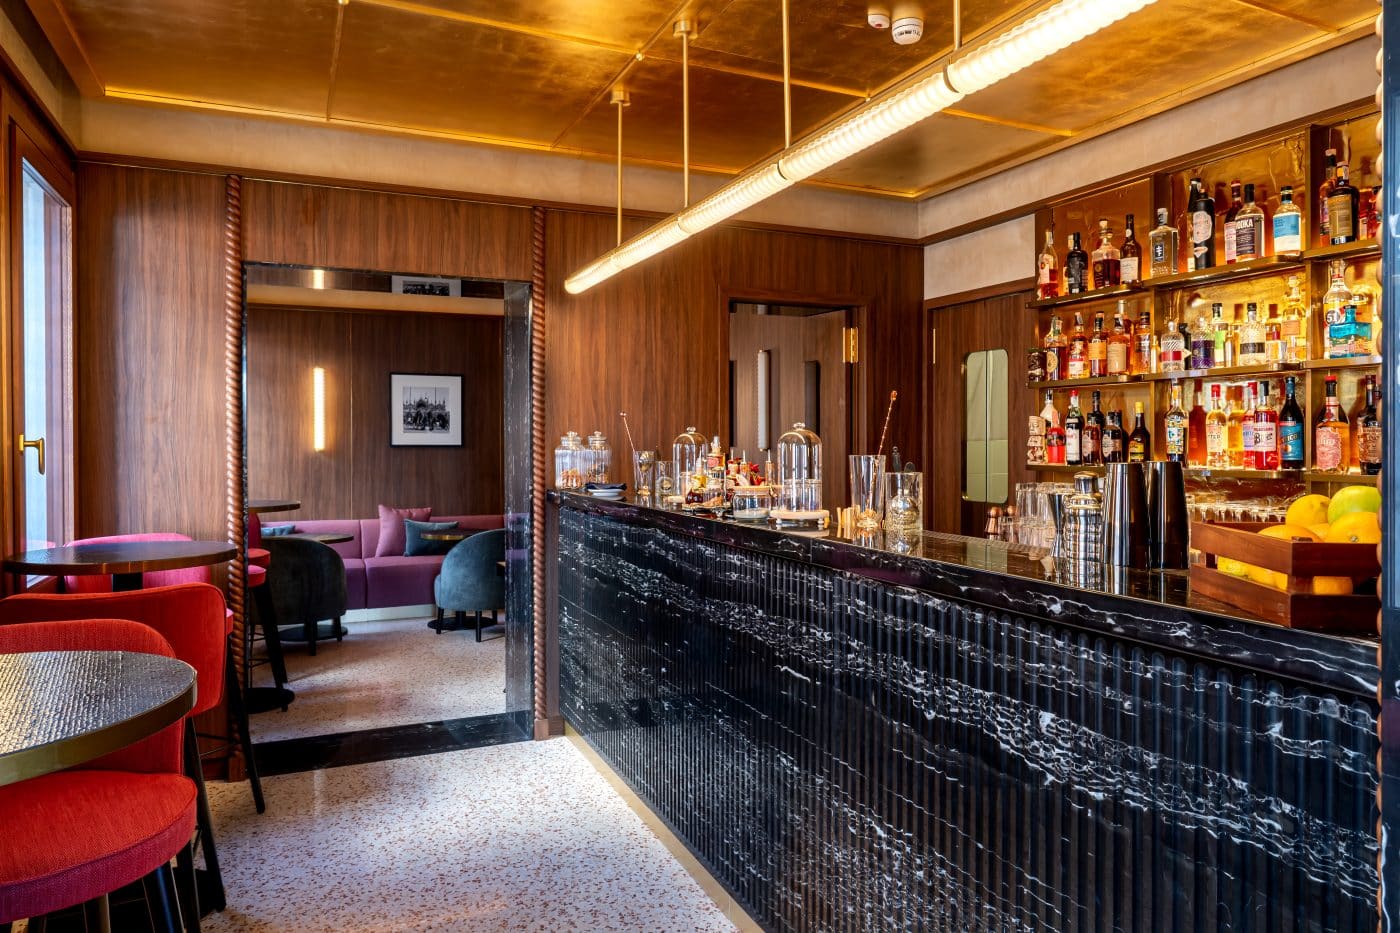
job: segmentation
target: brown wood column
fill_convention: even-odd
[[[547,457],[545,426],[546,233],[546,210],[536,206],[532,210],[532,260],[530,326],[531,343],[531,436],[533,471],[531,518],[532,547],[533,629],[533,693],[534,733],[536,740],[561,734],[562,728],[551,728],[548,705],[547,660],[553,646],[548,643],[548,623],[545,593],[546,569],[546,525],[545,504]]]
[[[227,585],[227,600],[234,617],[232,643],[235,667],[241,680],[247,675],[245,594],[246,574],[244,424],[243,399],[243,357],[244,329],[242,251],[243,235],[241,177],[229,174],[226,178],[223,254],[224,296],[224,366],[226,479],[225,528],[228,540],[236,546],[236,556],[229,566]],[[228,726],[231,738],[229,754],[229,780],[241,780],[244,776],[241,747],[238,742],[237,725],[230,716]]]

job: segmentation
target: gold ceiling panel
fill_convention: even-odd
[[[1315,0],[1227,0],[1219,9],[1227,9],[1236,5],[1248,6],[1263,11],[1273,11],[1282,16],[1293,18],[1305,23],[1337,30],[1350,26],[1365,20],[1374,20],[1378,10],[1374,0],[1330,0],[1320,3]]]
[[[333,46],[337,5],[325,0],[232,0],[216,3],[209,0],[61,0],[101,80],[110,89],[302,114],[323,114]]]
[[[1173,0],[1153,5],[982,92],[968,97],[959,105],[962,109],[1006,120],[1033,120],[1038,124],[1079,131],[1207,81],[1324,35],[1315,28],[1229,0]]]
[[[1022,154],[1058,137],[1049,134],[946,114],[938,114],[876,146],[818,175],[820,181],[881,191],[915,192],[988,167],[1001,160]]]
[[[783,104],[781,84],[741,75],[691,68],[691,157],[693,165],[731,169],[739,169],[783,147]],[[682,78],[680,65],[647,57],[630,71],[626,84],[632,100],[624,115],[624,156],[628,158],[680,163],[682,143]],[[616,108],[604,97],[557,142],[564,148],[613,155],[616,149]],[[850,97],[802,87],[793,88],[793,139],[858,101]]]
[[[359,2],[411,5],[498,23],[515,29],[577,38],[582,41],[609,45],[639,51],[657,30],[668,23],[680,0],[572,0],[564,3],[531,0],[367,0]]]
[[[332,117],[385,125],[468,134],[480,138],[548,145],[578,117],[631,58],[623,53],[569,44],[471,23],[426,19],[414,13],[365,3],[353,3],[347,8],[332,108]]]

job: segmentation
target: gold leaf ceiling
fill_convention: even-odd
[[[631,93],[624,119],[624,155],[632,161],[679,166],[681,147],[681,47],[671,28],[682,17],[697,24],[691,44],[691,161],[695,168],[733,173],[783,147],[780,0],[347,0],[27,0],[83,94],[151,100],[195,109],[222,109],[614,159],[617,117],[608,94],[619,83]],[[818,177],[817,182],[906,198],[927,196],[1077,136],[1090,135],[1362,35],[1375,14],[1374,0],[1164,0]],[[867,26],[865,0],[791,0],[793,133],[798,138],[951,51],[953,0],[924,3],[924,40],[905,47]],[[1042,0],[962,0],[963,39],[973,42],[1039,6]]]

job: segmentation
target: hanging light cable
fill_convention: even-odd
[[[623,236],[623,162],[622,158],[623,136],[623,110],[630,105],[630,97],[628,91],[621,87],[614,87],[611,93],[611,104],[617,107],[616,181],[616,222],[618,247],[622,246]]]
[[[583,267],[565,281],[566,290],[575,295],[715,224],[741,213],[792,185],[830,167],[984,89],[1155,2],[1151,0],[1062,0],[938,70],[927,70],[919,76],[880,95],[780,153],[777,159],[746,171],[706,197]]]
[[[691,22],[687,20],[678,20],[673,27],[673,34],[681,39],[682,47],[682,128],[683,206],[689,207],[691,197],[690,180],[690,108],[688,50],[690,37],[694,30]]]

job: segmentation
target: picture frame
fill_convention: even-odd
[[[461,298],[461,278],[412,275],[391,275],[391,293],[401,295]]]
[[[463,406],[462,391],[463,376],[459,374],[432,374],[390,373],[390,447],[462,447]]]

